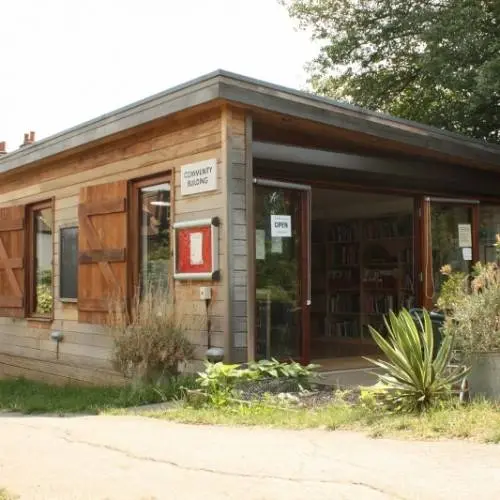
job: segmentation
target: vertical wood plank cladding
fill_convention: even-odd
[[[228,139],[227,161],[230,174],[228,178],[229,202],[230,245],[228,249],[230,266],[231,294],[229,298],[232,312],[231,324],[232,360],[240,360],[247,357],[248,316],[247,309],[240,306],[248,300],[248,274],[247,270],[249,257],[248,221],[247,152],[247,136],[249,132],[248,121],[243,110],[235,108],[229,108],[227,113],[228,119],[227,129]]]
[[[99,254],[101,259],[80,259],[78,266],[78,282],[79,318],[80,322],[97,323],[106,323],[106,300],[124,298],[127,290],[127,263],[123,258],[125,254],[128,240],[126,202],[128,190],[128,184],[125,180],[83,188],[80,193],[79,218],[79,250],[82,256]],[[120,260],[102,258],[110,253],[122,253]]]
[[[173,191],[173,221],[205,218],[207,214],[220,216],[222,223],[219,242],[222,264],[227,253],[226,222],[226,210],[227,183],[224,178],[227,172],[222,155],[222,110],[218,109],[165,122],[159,127],[151,127],[130,137],[80,152],[76,155],[35,166],[27,172],[21,171],[0,176],[0,207],[29,204],[46,199],[48,194],[55,197],[55,227],[54,250],[55,277],[59,277],[59,231],[62,226],[78,225],[79,190],[101,184],[125,181],[171,172]],[[0,311],[0,373],[21,375],[53,381],[65,382],[72,380],[81,383],[100,383],[107,378],[119,381],[123,379],[120,375],[109,371],[112,343],[102,326],[78,322],[78,304],[63,303],[58,298],[58,288],[56,284],[56,297],[53,322],[49,329],[36,329],[25,320],[11,320]],[[176,283],[174,287],[176,302],[182,310],[193,315],[192,338],[198,354],[203,355],[206,349],[205,312],[199,297],[199,286],[212,285],[213,344],[223,347],[230,330],[226,325],[228,277],[224,271],[219,282]],[[218,159],[218,187],[216,191],[193,197],[180,197],[180,170],[182,165],[211,158]],[[63,330],[65,337],[59,361],[55,356],[55,343],[50,340],[51,329]],[[25,335],[35,335],[37,344],[30,347],[20,340]],[[96,269],[98,263],[84,264]],[[0,289],[6,283],[0,276]],[[122,262],[110,262],[112,267]],[[92,254],[92,262],[97,254]]]
[[[24,316],[25,310],[25,271],[24,267],[25,243],[25,210],[24,206],[0,208],[0,315],[15,317],[20,318]]]
[[[246,332],[247,356],[249,360],[255,360],[255,291],[256,287],[255,280],[255,224],[254,215],[253,156],[252,152],[253,130],[253,120],[251,115],[247,114],[245,118],[245,150],[246,154],[245,173],[246,217],[247,224],[246,226],[248,247],[247,264],[247,282],[248,294],[246,304],[247,331]]]
[[[222,108],[221,127],[222,142],[221,147],[221,154],[223,166],[223,176],[226,196],[225,197],[225,216],[226,222],[223,226],[226,240],[224,262],[226,285],[225,294],[225,298],[227,309],[225,325],[224,345],[225,357],[226,361],[231,361],[232,357],[231,348],[233,339],[231,338],[232,328],[231,330],[233,293],[232,280],[233,267],[232,262],[232,249],[231,245],[232,239],[232,210],[231,206],[232,178],[232,165],[230,160],[231,154],[232,117],[231,108],[227,105]]]

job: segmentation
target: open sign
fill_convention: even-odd
[[[271,237],[292,237],[292,224],[290,215],[271,215]]]

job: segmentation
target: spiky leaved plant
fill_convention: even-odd
[[[423,320],[418,326],[407,310],[403,310],[397,315],[391,311],[385,321],[388,334],[387,339],[370,326],[372,337],[387,358],[387,361],[366,358],[384,371],[379,377],[379,386],[385,389],[385,400],[395,409],[400,411],[417,412],[425,411],[441,400],[449,396],[452,385],[462,379],[468,372],[469,368],[450,368],[449,363],[452,355],[453,339],[451,335],[445,335],[435,357],[434,354],[434,339],[431,318],[426,310],[423,314]]]

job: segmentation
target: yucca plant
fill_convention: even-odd
[[[370,326],[370,331],[374,340],[387,358],[387,361],[367,359],[377,366],[383,369],[384,373],[379,375],[379,387],[385,390],[385,399],[396,411],[421,412],[427,410],[441,400],[449,396],[452,386],[467,374],[469,368],[450,368],[449,363],[452,355],[453,343],[452,336],[447,335],[443,339],[436,356],[434,356],[434,339],[431,319],[427,311],[424,311],[423,320],[418,326],[407,310],[403,310],[397,315],[391,311],[385,321],[388,334],[387,339]]]

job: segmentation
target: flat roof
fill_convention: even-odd
[[[85,145],[190,108],[217,100],[223,100],[242,105],[261,109],[369,135],[434,152],[453,158],[460,158],[473,166],[500,167],[500,146],[421,124],[372,111],[305,92],[276,85],[223,70],[210,73],[96,118],[9,153],[0,158],[0,174],[7,172]]]

